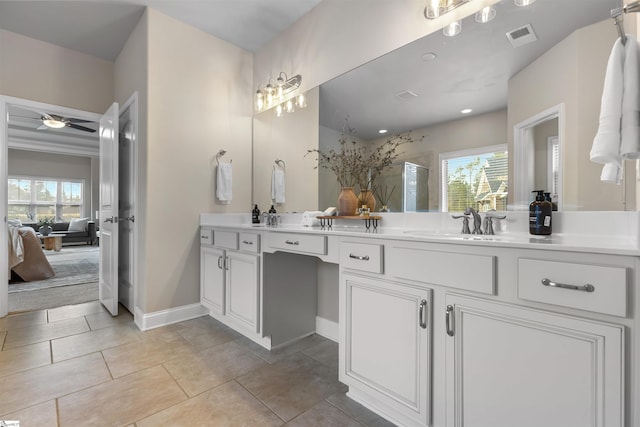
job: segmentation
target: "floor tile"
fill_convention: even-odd
[[[232,379],[247,373],[266,364],[264,361],[234,342],[228,342],[198,353],[166,363],[165,367],[190,397],[218,386]]]
[[[220,327],[218,328],[213,328],[203,333],[195,335],[188,335],[184,337],[193,345],[195,349],[199,351],[220,345],[221,344],[236,340],[242,336],[240,334],[227,327]],[[177,332],[182,335],[181,331]]]
[[[119,315],[114,317],[109,313],[105,311],[99,313],[84,315],[87,321],[91,330],[96,330],[104,328],[116,326],[129,325],[134,328],[136,328],[133,322],[133,316],[127,310],[119,310]]]
[[[329,367],[338,368],[339,361],[338,354],[338,343],[327,339],[326,341],[317,344],[302,351],[302,353],[312,358]]]
[[[36,325],[18,329],[13,329],[8,331],[3,348],[3,350],[54,339],[72,335],[88,331],[89,329],[84,317],[80,317],[41,325]]]
[[[283,422],[243,388],[233,380],[223,385],[135,423],[137,427],[153,427],[163,425],[175,427],[210,426],[234,426],[259,427],[280,426]]]
[[[147,368],[177,359],[179,360],[197,352],[185,339],[178,334],[173,332],[164,332],[155,330],[151,331],[153,338],[143,337],[148,333],[144,332],[139,341],[127,344],[114,348],[106,350],[102,352],[112,374],[116,378]]]
[[[341,390],[340,384],[337,380],[337,371],[321,364],[305,355],[299,353],[288,356],[273,364],[265,366],[237,379],[239,383],[260,400],[283,420],[288,421],[317,404],[326,397]]]
[[[394,427],[394,424],[386,420],[350,398],[343,392],[337,393],[330,396],[326,399],[327,402],[341,410],[352,418],[369,427]]]
[[[110,425],[117,426],[130,424],[137,419],[147,417],[187,399],[183,391],[162,366],[156,366],[106,383],[70,394],[58,399],[60,426],[101,425]]]
[[[127,326],[120,326],[101,329],[57,339],[51,341],[51,345],[54,362],[68,359],[82,355],[112,348],[126,344],[139,341],[140,339],[137,333]]]
[[[105,312],[106,310],[99,301],[94,301],[86,303],[65,306],[47,310],[48,312],[48,318],[49,322],[53,322],[80,317],[90,314]]]
[[[9,413],[38,404],[112,379],[102,357],[99,353],[89,355],[50,365],[32,369],[7,376],[2,378],[2,387],[0,387],[0,413]]]
[[[49,342],[44,342],[2,351],[0,351],[0,377],[29,369],[46,365],[51,364],[51,352]]]
[[[10,315],[0,319],[0,331],[5,331],[43,324],[47,323],[47,314],[46,310],[41,310],[20,314]]]
[[[361,427],[362,425],[337,408],[325,401],[322,401],[285,425],[288,427],[305,427],[312,426],[335,427]]]
[[[301,339],[291,344],[270,351],[256,343],[245,337],[241,337],[236,341],[269,363],[274,363],[292,354],[297,353],[323,342],[328,341],[326,338],[314,334]]]
[[[57,409],[55,400],[49,400],[49,401],[24,409],[14,412],[10,414],[0,415],[0,419],[7,420],[15,420],[20,421],[20,427],[40,427],[38,426],[54,427],[58,426],[57,417]]]

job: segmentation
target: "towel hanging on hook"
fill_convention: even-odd
[[[216,163],[219,165],[220,163],[220,157],[224,156],[227,152],[227,151],[222,149],[218,151],[218,152],[215,156]],[[229,163],[232,163],[232,160],[230,160]]]

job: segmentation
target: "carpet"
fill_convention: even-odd
[[[9,294],[65,286],[90,283],[98,281],[99,262],[99,247],[92,246],[72,247],[64,247],[60,252],[50,251],[45,251],[45,254],[55,273],[54,276],[48,279],[36,281],[11,283],[9,285]]]
[[[49,279],[38,281],[9,283],[8,308],[9,313],[14,313],[46,309],[98,300],[99,247],[85,246],[69,246],[63,248],[60,252],[50,251],[44,251],[56,275]]]

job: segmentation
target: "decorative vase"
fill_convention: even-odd
[[[51,226],[44,226],[39,228],[39,232],[44,236],[47,236],[53,231]]]
[[[361,206],[365,205],[369,208],[371,212],[375,212],[376,200],[371,190],[361,190],[360,194],[358,197],[358,207],[363,207]]]
[[[354,192],[352,187],[343,187],[338,197],[337,203],[339,215],[345,216],[349,216],[356,215],[356,212],[359,206],[358,199]]]

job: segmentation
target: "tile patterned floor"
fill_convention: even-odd
[[[164,425],[177,426],[303,426],[318,427],[362,426],[387,427],[391,424],[345,396],[346,387],[337,381],[338,351],[336,343],[315,335],[278,350],[269,352],[208,316],[144,332],[136,328],[129,313],[124,310],[114,319],[96,302],[78,305],[21,314],[0,318],[0,420],[21,420],[21,427],[114,426],[140,427]]]

